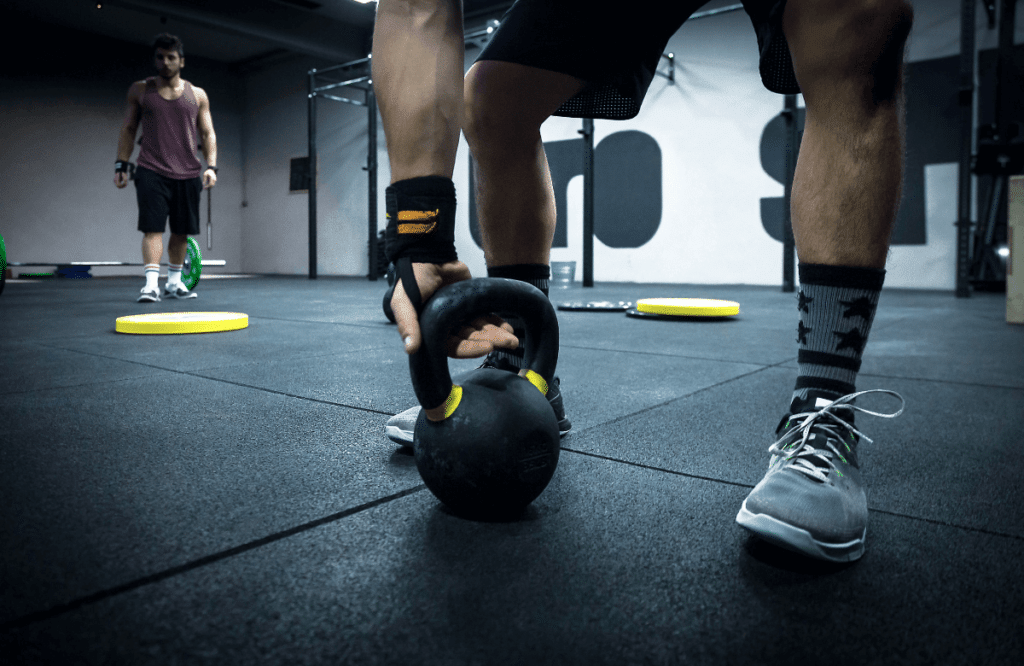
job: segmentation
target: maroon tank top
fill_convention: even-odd
[[[141,116],[142,138],[138,164],[168,178],[180,180],[198,177],[202,171],[202,166],[196,154],[198,129],[197,124],[199,105],[190,83],[184,81],[184,92],[178,99],[169,101],[161,97],[157,89],[154,76],[146,79],[146,88],[141,101]]]

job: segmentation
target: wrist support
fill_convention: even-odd
[[[115,162],[115,172],[128,172],[130,167],[130,161],[123,161],[119,160]]]
[[[396,265],[396,277],[400,280],[417,313],[421,312],[422,299],[411,268],[411,263],[425,263],[442,264],[458,260],[454,239],[456,201],[454,184],[451,179],[438,176],[428,176],[398,181],[386,189],[386,204],[387,226],[385,234],[385,253],[388,260]]]

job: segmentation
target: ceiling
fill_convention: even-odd
[[[245,68],[258,67],[260,63],[291,54],[301,54],[339,63],[365,57],[370,46],[376,4],[359,4],[353,0],[4,0],[5,10],[40,21],[139,44],[149,44],[155,34],[165,31],[178,35],[185,45],[186,53]],[[464,0],[464,12],[467,31],[491,19],[500,18],[513,0]]]

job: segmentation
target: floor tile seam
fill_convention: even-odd
[[[688,473],[622,459],[612,457],[562,446],[560,451],[598,459],[646,470],[665,473],[675,476],[680,476],[695,479],[702,480],[725,485],[730,485],[748,489],[752,489],[756,486],[732,481]]]
[[[260,391],[267,393],[338,407],[353,409],[366,412],[388,416],[393,416],[392,412],[322,400],[306,396],[302,396],[205,375],[199,373],[165,368],[126,359],[122,359],[76,350],[65,350],[107,359],[120,361],[168,373],[183,375]],[[49,387],[33,389],[18,392],[0,393],[5,396],[20,395],[49,391],[91,387],[137,380],[141,377],[126,377],[126,378],[98,381],[67,386]],[[243,367],[241,366],[219,366],[224,368]],[[322,356],[304,357],[307,358],[322,358]]]
[[[133,360],[70,348],[59,345],[40,343],[32,343],[33,344],[48,349],[93,356],[100,358],[135,364],[156,369],[167,369]],[[338,352],[339,351],[321,353],[301,354],[301,353],[286,360],[296,360],[315,359],[378,350],[385,347],[372,346],[360,347]],[[265,364],[265,360],[208,367],[208,371],[228,368],[234,368]]]
[[[181,372],[183,374],[194,377],[258,391],[265,393],[296,399],[314,403],[354,410],[385,416],[395,416],[392,412],[379,410],[355,405],[351,405],[324,400],[307,396],[297,395],[262,387],[250,385],[239,382],[200,375],[195,373]]]
[[[758,367],[750,371],[711,385],[705,386],[685,394],[670,399],[657,404],[648,406],[631,413],[625,414],[610,420],[592,425],[576,432],[580,434],[589,432],[597,428],[613,425],[623,421],[692,397],[705,391],[720,387],[731,382],[751,376],[755,374],[781,366],[793,359],[788,359],[777,363]]]
[[[381,324],[365,324],[346,322],[336,322],[276,317],[261,315],[250,315],[250,320],[255,319],[261,319],[275,321],[295,323],[321,324],[333,326],[339,326],[352,327],[366,329],[376,329],[380,328]]]
[[[925,517],[899,513],[882,509],[869,507],[870,512],[877,513],[899,518],[929,523],[942,527],[946,527],[993,536],[1019,541],[1024,541],[1024,535],[1021,535],[998,531],[940,520]]]
[[[651,352],[623,349],[615,349],[565,344],[560,344],[560,349],[569,349],[607,353],[635,354],[636,355],[665,357],[714,362],[717,363],[729,363],[749,366],[772,367],[788,362],[796,360],[796,355],[779,362],[768,364],[745,361],[740,361],[728,359],[712,358],[682,354],[676,354],[657,352]]]
[[[128,593],[143,587],[170,579],[288,538],[349,517],[419,492],[426,489],[424,483],[372,501],[280,531],[225,550],[219,551],[161,571],[45,609],[0,623],[0,633],[46,620],[113,597]]]
[[[254,390],[275,395],[336,407],[355,410],[383,416],[395,416],[392,412],[318,399],[307,396],[297,395],[271,389],[250,385],[191,372],[173,370],[139,364],[169,373],[182,375]],[[76,385],[35,389],[14,393],[0,393],[4,396],[23,395],[40,392],[99,386],[100,385],[138,380],[140,377],[130,377],[122,379]]]
[[[561,451],[651,471],[724,485],[734,486],[752,490],[756,486],[720,478],[710,477],[641,463],[566,447],[561,447]],[[1019,541],[1024,541],[1024,535],[1019,535],[945,521],[925,517],[899,513],[878,508],[868,507],[869,512],[882,514],[898,518],[929,523],[942,527],[946,527]]]
[[[862,372],[858,374],[858,379],[868,377],[895,380],[925,382],[939,384],[977,388],[1001,389],[1013,391],[1024,391],[1024,386],[1014,386],[978,383],[950,380],[892,375],[887,375],[872,373],[864,373]]]

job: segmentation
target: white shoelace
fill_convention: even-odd
[[[836,467],[829,452],[808,444],[813,428],[817,428],[817,434],[824,434],[825,446],[841,460],[848,462],[836,446],[840,441],[849,453],[851,449],[838,428],[844,428],[870,443],[874,441],[835,414],[836,408],[859,412],[884,418],[896,418],[904,411],[905,401],[901,395],[893,391],[882,389],[873,389],[850,394],[840,398],[818,411],[790,415],[788,424],[803,419],[800,425],[787,431],[781,438],[769,447],[769,453],[773,455],[770,464],[774,464],[777,455],[793,461],[786,465],[820,482],[826,482],[829,469],[834,469],[842,476]],[[858,397],[871,393],[884,393],[897,397],[901,402],[901,407],[894,414],[875,412],[849,403]],[[813,463],[809,458],[815,458],[825,463],[825,467]]]

